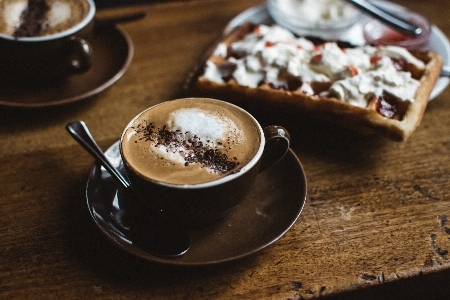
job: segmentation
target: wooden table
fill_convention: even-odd
[[[308,181],[307,199],[303,212],[292,228],[276,243],[252,256],[226,264],[192,268],[168,266],[144,261],[121,250],[105,238],[94,225],[86,208],[85,197],[86,179],[94,161],[65,131],[65,123],[79,119],[85,120],[103,150],[115,142],[130,119],[140,111],[159,102],[180,97],[182,84],[192,68],[228,22],[241,11],[264,2],[257,0],[214,0],[181,2],[125,7],[99,12],[102,16],[144,10],[150,12],[146,19],[123,25],[134,42],[135,54],[130,68],[118,82],[97,96],[69,105],[45,109],[11,109],[0,106],[0,299],[7,299],[252,299],[311,299],[321,297],[336,299],[359,299],[437,298],[450,295],[450,260],[446,250],[450,250],[450,237],[438,216],[450,216],[450,89],[446,90],[430,103],[421,125],[409,140],[403,143],[392,142],[376,137],[366,137],[313,121],[261,116],[261,121],[279,122],[291,131],[294,150],[302,162]],[[449,1],[397,0],[426,16],[446,34],[450,36],[450,20],[443,15],[450,10]]]

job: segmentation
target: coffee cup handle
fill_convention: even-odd
[[[83,73],[89,70],[92,64],[92,47],[89,42],[84,39],[75,36],[71,36],[69,44],[71,48],[72,57],[71,55],[70,60],[70,70],[74,73],[78,74]]]
[[[261,158],[260,168],[259,171],[263,171],[271,166],[275,164],[282,159],[289,149],[291,140],[290,135],[284,127],[275,125],[271,125],[264,128],[263,130],[266,141],[263,154]]]

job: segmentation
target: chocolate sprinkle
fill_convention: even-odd
[[[236,157],[229,160],[227,155],[216,148],[211,148],[211,146],[202,142],[200,137],[193,135],[189,132],[184,133],[179,130],[172,131],[167,129],[166,125],[162,126],[162,128],[156,128],[154,124],[151,123],[147,125],[140,124],[134,128],[136,132],[140,134],[142,139],[146,141],[151,141],[155,143],[155,147],[164,146],[169,150],[183,154],[184,154],[185,166],[189,166],[191,164],[198,163],[205,167],[209,168],[218,173],[226,173],[230,171],[234,173],[240,172],[238,169],[234,170],[239,164]],[[219,146],[223,143],[217,142],[218,146]]]
[[[21,22],[19,27],[14,31],[13,36],[16,37],[31,37],[39,35],[40,32],[42,32],[46,24],[46,19],[45,17],[50,8],[46,1],[47,0],[29,0],[27,8],[23,11],[20,18]]]
[[[377,277],[372,275],[366,274],[362,274],[361,278],[364,280],[371,281],[373,281],[377,279]]]

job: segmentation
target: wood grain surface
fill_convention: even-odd
[[[292,228],[276,243],[252,256],[233,262],[216,266],[189,268],[168,266],[144,261],[121,250],[105,238],[94,225],[86,207],[85,190],[88,173],[95,161],[65,132],[65,124],[74,120],[85,120],[103,150],[115,142],[130,119],[144,109],[159,102],[184,96],[181,86],[191,70],[230,20],[245,9],[265,2],[254,0],[213,0],[209,1],[187,1],[125,7],[98,12],[102,16],[145,10],[149,12],[146,19],[122,25],[134,41],[135,53],[131,66],[118,82],[97,96],[66,106],[43,109],[12,109],[0,106],[0,299],[313,299],[322,297],[332,299],[443,299],[450,294],[450,234],[444,217],[450,218],[450,89],[446,90],[430,103],[420,126],[407,142],[399,143],[372,136],[363,136],[326,124],[322,124],[307,116],[291,118],[278,113],[254,112],[263,125],[276,122],[289,129],[293,140],[292,147],[302,162],[308,181],[307,199],[303,212]],[[450,35],[450,22],[446,15],[450,8],[449,1],[398,0],[397,2],[427,17],[446,34]]]

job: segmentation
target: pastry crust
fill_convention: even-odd
[[[385,117],[375,109],[376,105],[372,101],[364,108],[356,106],[332,97],[310,96],[298,91],[278,90],[265,83],[254,88],[237,84],[235,80],[231,79],[224,83],[217,83],[209,80],[200,74],[193,84],[192,89],[196,94],[225,100],[245,107],[269,109],[277,108],[290,113],[303,112],[322,120],[329,121],[352,130],[367,134],[376,133],[397,141],[406,141],[419,124],[429,101],[429,97],[440,74],[443,63],[438,53],[428,51],[411,53],[426,64],[424,70],[417,71],[413,68],[409,71],[418,78],[420,84],[416,91],[413,101],[404,105],[402,115],[399,119]],[[240,39],[254,28],[254,24],[246,24],[235,30],[220,42],[228,46]],[[208,59],[216,64],[220,64],[220,58],[211,55]]]

